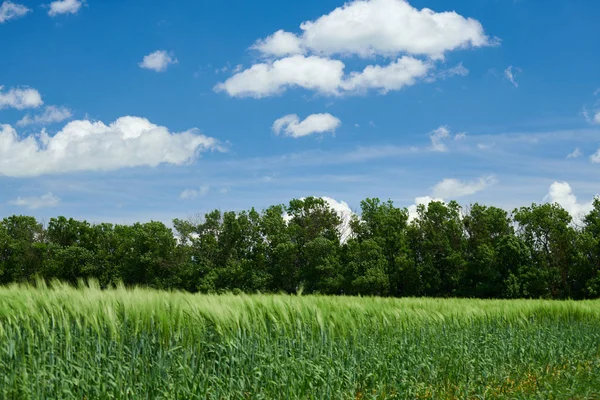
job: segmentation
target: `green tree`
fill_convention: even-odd
[[[500,255],[501,248],[507,244],[506,240],[514,235],[514,230],[507,212],[499,208],[482,206],[476,203],[470,207],[469,211],[462,220],[466,235],[466,242],[465,257],[468,264],[461,283],[461,294],[465,296],[486,298],[501,297],[506,290],[505,282],[515,266],[507,263]]]
[[[518,233],[530,250],[532,257],[532,262],[528,269],[523,269],[519,274],[524,296],[531,297],[566,298],[572,296],[572,287],[573,281],[572,266],[577,260],[577,253],[575,248],[577,237],[575,229],[571,226],[572,216],[558,204],[534,204],[530,207],[523,207],[514,211],[514,219],[518,224]]]
[[[425,206],[420,204],[417,210],[418,216],[412,223],[410,234],[411,238],[410,242],[414,252],[415,261],[421,280],[419,294],[424,294],[432,296],[454,296],[459,294],[460,286],[466,267],[466,261],[464,255],[465,237],[461,220],[461,207],[454,201],[447,204],[434,201]]]

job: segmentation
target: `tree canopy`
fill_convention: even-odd
[[[595,199],[591,212],[576,226],[567,211],[556,204],[535,204],[508,212],[499,208],[475,204],[464,209],[457,203],[432,202],[418,207],[417,216],[411,220],[407,209],[373,198],[362,200],[360,212],[349,219],[339,215],[321,198],[307,197],[258,211],[254,209],[239,212],[214,210],[195,220],[173,220],[173,229],[157,221],[129,225],[95,224],[62,217],[52,218],[45,227],[29,216],[10,216],[0,221],[0,284],[48,279],[57,279],[73,283],[81,279],[94,278],[104,287],[118,283],[197,292],[297,292],[339,295],[417,296],[495,298],[600,298],[600,199]]]

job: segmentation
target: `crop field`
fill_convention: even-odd
[[[56,283],[50,287],[11,286],[0,289],[0,399],[246,399],[417,399],[490,399],[494,398],[581,399],[600,397],[600,301],[412,299],[270,295],[201,295],[122,288],[102,291],[92,283],[78,289]]]

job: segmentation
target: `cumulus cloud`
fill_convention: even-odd
[[[497,181],[495,177],[491,176],[484,176],[476,180],[467,182],[454,179],[445,179],[434,186],[433,191],[433,196],[440,198],[458,198],[474,194],[483,190],[489,186],[495,184]]]
[[[410,222],[418,217],[418,206],[421,205],[428,206],[428,204],[434,201],[439,202],[445,203],[444,199],[440,198],[433,198],[429,196],[425,196],[421,197],[415,197],[415,203],[411,205],[407,208],[409,215],[408,221]]]
[[[180,197],[182,199],[188,200],[190,199],[194,199],[200,197],[202,197],[208,194],[210,190],[210,186],[202,186],[198,189],[186,189],[181,192]]]
[[[258,40],[251,48],[267,55],[278,57],[305,53],[302,47],[302,41],[294,34],[280,30],[264,39]]]
[[[580,149],[581,148],[576,148],[572,151],[574,152],[569,153],[567,156],[568,159],[572,159],[581,157],[583,154]]]
[[[433,65],[417,59],[405,56],[383,67],[374,65],[367,66],[362,72],[354,72],[346,76],[344,72],[345,66],[342,61],[315,56],[294,55],[270,62],[260,63],[234,75],[222,83],[217,84],[214,89],[218,92],[223,91],[234,97],[249,97],[260,98],[280,94],[289,88],[303,88],[309,90],[313,90],[325,95],[341,95],[347,93],[363,92],[370,89],[377,89],[384,93],[415,84],[420,79],[425,77]]]
[[[0,6],[0,24],[4,23],[10,20],[19,18],[25,16],[31,10],[25,6],[20,4],[13,3],[10,1],[4,1]]]
[[[338,231],[340,235],[340,239],[342,243],[346,242],[352,234],[350,223],[352,219],[355,214],[351,209],[347,203],[343,201],[338,201],[332,198],[325,196],[319,198],[323,199],[327,203],[328,207],[335,211],[340,218],[342,223],[338,227]],[[285,212],[283,218],[287,224],[293,218]],[[304,200],[305,196],[299,199]]]
[[[491,176],[485,176],[473,181],[466,182],[455,179],[445,179],[434,186],[431,196],[415,197],[415,203],[407,207],[409,214],[409,222],[412,221],[418,217],[418,206],[423,204],[426,208],[432,201],[445,203],[445,198],[457,198],[474,194],[483,190],[487,187],[496,183],[497,181],[495,177]]]
[[[82,1],[78,0],[57,0],[59,1],[54,1],[50,3],[49,8],[48,15],[52,17],[62,14],[77,14],[80,9],[82,5]]]
[[[479,22],[471,18],[466,18],[454,12],[435,12],[426,8],[419,10],[413,7],[405,0],[354,0],[313,21],[305,21],[300,26],[301,34],[279,30],[267,37],[256,41],[250,48],[260,52],[268,61],[256,64],[215,86],[215,91],[222,91],[234,97],[253,97],[257,98],[279,94],[292,87],[299,87],[328,95],[335,95],[364,92],[370,89],[377,89],[382,93],[412,85],[419,81],[430,82],[459,75],[465,76],[470,72],[461,64],[435,73],[435,60],[442,60],[446,52],[461,48],[472,48],[498,44],[498,40],[489,38]],[[365,58],[380,56],[390,59],[387,65],[369,65],[362,71],[354,71],[345,76],[343,62],[330,57],[358,56]],[[425,61],[414,57],[424,57]]]
[[[516,80],[516,72],[521,72],[522,70],[517,67],[513,67],[511,64],[504,72],[504,74],[507,80],[516,87],[520,86]]]
[[[496,43],[486,35],[482,26],[477,20],[463,17],[455,12],[442,12],[438,13],[426,8],[419,10],[411,6],[406,0],[353,0],[314,21],[304,21],[300,26],[302,33],[298,35],[289,32],[279,31],[253,46],[267,55],[278,56],[291,53],[289,51],[330,55],[336,54],[369,57],[374,55],[395,56],[401,53],[424,55],[435,58],[443,57],[445,52],[460,48],[488,46]]]
[[[36,209],[43,208],[56,207],[60,202],[62,200],[50,192],[49,192],[39,197],[27,197],[23,198],[19,197],[15,200],[10,202],[10,204],[20,206],[26,207],[30,209]]]
[[[146,166],[156,166],[163,163],[179,165],[192,161],[203,151],[212,150],[223,150],[217,140],[203,135],[194,129],[179,133],[172,133],[165,127],[155,125],[144,118],[125,116],[108,125],[100,121],[78,120],[69,123],[53,136],[49,136],[44,129],[39,135],[19,137],[15,129],[8,125],[0,125],[0,175],[11,176],[35,176],[80,171],[114,170],[127,167]]]
[[[284,135],[296,138],[310,135],[316,133],[325,133],[327,132],[334,133],[341,123],[339,119],[328,113],[323,113],[319,114],[313,114],[301,121],[296,114],[290,114],[276,120],[272,127],[273,131],[277,134],[283,133]]]
[[[0,85],[0,109],[7,108],[14,108],[20,110],[28,108],[36,108],[43,104],[42,98],[40,94],[37,90],[30,88],[13,88],[7,91],[3,91],[4,87]]]
[[[459,133],[454,136],[454,140],[459,141],[459,140],[463,140],[467,139],[467,134],[463,132],[461,133]]]
[[[338,201],[332,198],[324,196],[325,197],[320,197],[327,202],[328,206],[336,212],[342,221],[338,229],[340,235],[340,239],[343,244],[348,240],[352,233],[350,223],[352,219],[355,214],[351,209],[347,203],[343,201]]]
[[[167,67],[172,64],[177,64],[178,60],[171,55],[165,50],[158,50],[148,55],[144,56],[143,61],[138,65],[142,68],[152,70],[158,72],[162,72],[166,71]]]
[[[547,195],[545,196],[544,201],[558,204],[570,213],[573,218],[574,223],[579,224],[583,219],[593,208],[593,203],[592,201],[585,203],[578,203],[577,198],[573,193],[569,183],[565,182],[554,182],[550,187]]]
[[[447,147],[444,143],[444,140],[450,137],[450,131],[447,126],[440,126],[440,127],[431,132],[429,136],[432,144],[431,149],[438,152],[443,152],[447,151]]]
[[[71,110],[65,107],[47,106],[43,113],[32,116],[28,114],[16,123],[18,126],[37,125],[46,125],[61,122],[68,119],[72,117],[72,113]]]
[[[376,65],[369,65],[361,73],[355,72],[351,73],[341,84],[342,88],[349,91],[364,91],[370,89],[378,89],[383,93],[393,90],[399,90],[406,86],[414,85],[418,79],[426,76],[432,65],[411,57],[404,56],[396,61],[391,63],[384,67]]]
[[[256,64],[249,68],[232,76],[224,82],[216,85],[214,89],[219,92],[223,91],[234,97],[250,97],[259,98],[279,94],[290,88],[299,87],[330,95],[337,93],[344,74],[344,63],[338,60],[334,60],[313,56],[306,57],[302,55],[296,55],[269,62]]]

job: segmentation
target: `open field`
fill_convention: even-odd
[[[124,288],[102,291],[92,285],[80,290],[57,284],[50,288],[15,286],[0,288],[0,398],[63,399],[140,398],[266,398],[366,399],[371,398],[597,398],[600,394],[600,301],[581,301],[398,299],[343,297],[264,295],[199,295]]]

